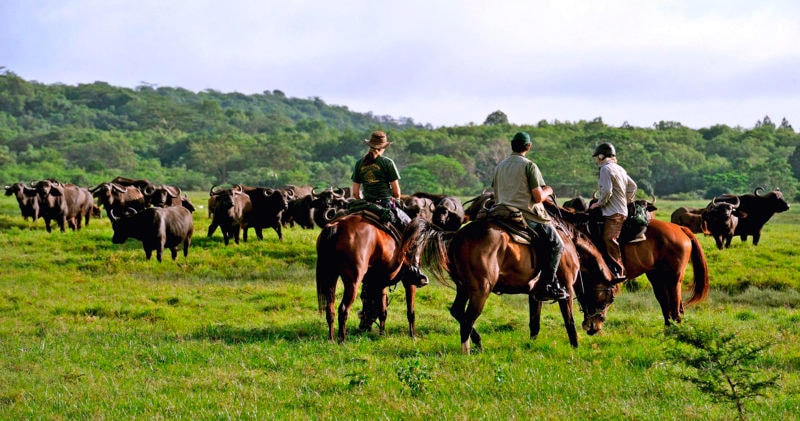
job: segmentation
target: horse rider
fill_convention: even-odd
[[[538,166],[525,156],[532,148],[531,136],[525,132],[517,132],[511,140],[512,153],[495,166],[492,184],[497,204],[511,206],[521,211],[529,227],[538,236],[531,244],[531,254],[539,256],[541,275],[532,290],[534,298],[540,301],[551,300],[566,300],[570,297],[565,287],[558,283],[557,271],[564,248],[563,243],[543,204],[553,193],[552,187],[545,184]]]
[[[603,222],[602,238],[610,268],[614,274],[616,282],[626,280],[626,272],[622,261],[620,245],[618,239],[620,235],[625,221],[628,215],[628,204],[634,199],[637,189],[637,185],[627,173],[625,169],[617,163],[616,151],[612,143],[601,143],[595,149],[593,155],[599,168],[599,191],[597,201],[590,206],[589,211],[600,208]]]
[[[397,205],[394,199],[400,198],[401,190],[399,182],[400,177],[399,172],[393,160],[383,155],[385,151],[392,142],[388,141],[386,133],[382,131],[374,131],[369,139],[363,139],[369,148],[367,153],[356,162],[352,176],[352,194],[355,199],[363,199],[391,210],[404,228],[412,219],[401,209]],[[415,285],[419,287],[427,285],[429,281],[421,272],[418,266],[409,264],[408,269]]]

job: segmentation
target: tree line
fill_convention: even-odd
[[[546,180],[559,196],[590,195],[596,190],[597,169],[590,155],[598,143],[613,142],[620,162],[637,182],[643,195],[684,199],[709,198],[719,194],[751,192],[755,187],[780,188],[788,198],[797,198],[800,175],[800,137],[785,118],[777,125],[766,115],[748,129],[721,124],[695,130],[673,121],[658,121],[650,127],[608,126],[599,117],[589,121],[547,121],[518,125],[509,124],[502,111],[491,112],[482,124],[435,128],[406,118],[355,112],[345,106],[329,105],[319,98],[291,98],[278,89],[257,94],[224,93],[213,90],[194,92],[181,88],[141,85],[134,89],[112,86],[104,82],[77,85],[45,84],[26,80],[8,70],[0,74],[0,176],[5,183],[52,178],[84,185],[94,185],[121,175],[179,186],[186,190],[205,190],[216,184],[239,183],[272,187],[288,184],[309,184],[317,187],[348,186],[354,162],[367,151],[362,140],[373,130],[385,130],[393,144],[387,152],[400,168],[404,193],[419,191],[471,196],[487,188],[494,165],[510,152],[509,139],[518,130],[528,131],[535,140],[530,158],[538,164]]]

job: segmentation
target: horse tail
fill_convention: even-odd
[[[708,264],[703,250],[699,241],[688,227],[680,226],[684,233],[690,238],[692,244],[691,261],[692,259],[694,278],[692,288],[692,295],[687,302],[687,305],[702,301],[707,297],[710,288],[708,272]]]
[[[415,218],[404,230],[400,248],[400,254],[405,259],[418,262],[430,270],[431,275],[441,283],[446,284],[449,264],[447,249],[455,231],[445,231],[435,225],[430,223],[422,218]]]
[[[318,303],[318,311],[322,314],[330,303],[330,297],[335,295],[331,292],[335,289],[338,278],[338,274],[332,275],[335,260],[334,256],[336,235],[338,230],[338,224],[328,224],[322,230],[318,237],[316,247],[317,251],[316,272],[316,283]]]

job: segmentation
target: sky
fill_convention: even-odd
[[[10,71],[28,81],[74,85],[103,81],[115,86],[134,88],[144,85],[248,94],[279,90],[294,98],[321,98],[326,104],[345,106],[352,111],[402,118],[436,127],[482,124],[493,111],[503,111],[512,124],[602,119],[606,124],[648,127],[659,121],[674,121],[695,129],[720,124],[750,128],[766,116],[779,125],[783,118],[800,131],[800,2],[793,0],[557,0],[551,1],[351,0],[0,0],[0,71]]]

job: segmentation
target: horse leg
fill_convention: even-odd
[[[472,293],[468,298],[467,305],[460,323],[460,333],[462,353],[466,354],[470,354],[470,338],[477,348],[482,349],[481,337],[474,328],[475,322],[482,312],[484,306],[488,297],[488,293],[484,294],[480,292]]]
[[[680,296],[681,292],[681,280],[674,281],[670,280],[671,276],[661,276],[649,273],[647,275],[651,283],[656,298],[660,305],[665,326],[670,326],[672,320],[678,323],[682,322],[680,314],[682,305]]]
[[[387,317],[388,309],[388,289],[384,288],[381,293],[381,302],[380,311],[378,316],[379,326],[379,335],[385,335],[385,326]]]
[[[570,344],[574,348],[578,348],[578,341],[577,332],[574,320],[573,313],[572,300],[559,300],[559,305],[564,323],[568,336]]]
[[[411,338],[416,338],[415,327],[415,294],[417,287],[413,285],[407,285],[404,283],[405,294],[406,298],[407,316],[408,321],[409,325],[409,334]]]
[[[339,329],[338,336],[338,343],[344,343],[346,332],[346,322],[351,308],[355,301],[356,295],[357,287],[360,282],[354,281],[347,281],[349,282],[344,282],[345,286],[343,297],[338,309],[338,325]]]
[[[543,303],[539,301],[534,298],[534,294],[528,294],[529,308],[529,318],[530,338],[535,339],[538,335],[540,331],[541,311]]]

